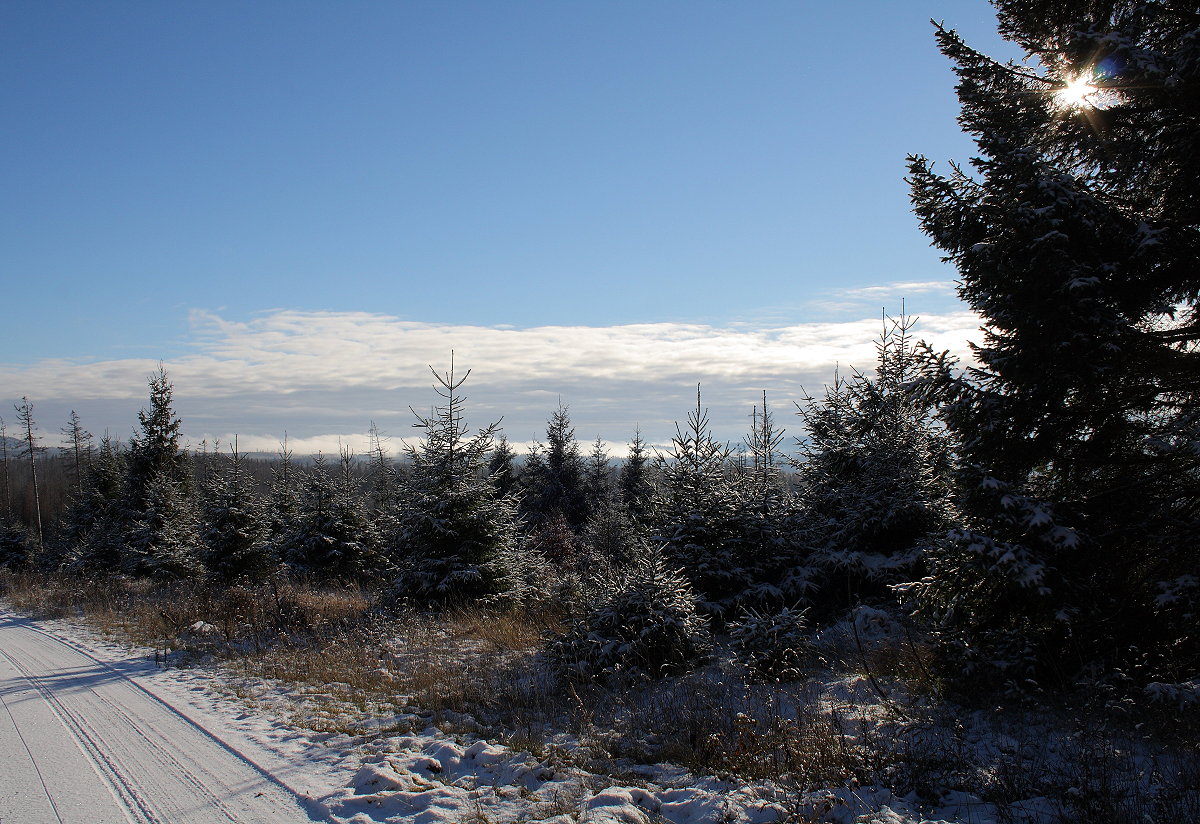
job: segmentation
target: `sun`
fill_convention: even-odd
[[[1091,78],[1085,73],[1069,81],[1055,92],[1055,99],[1059,106],[1066,108],[1093,108],[1096,104],[1093,96],[1101,90],[1090,82]]]

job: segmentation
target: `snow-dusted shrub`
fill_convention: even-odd
[[[731,633],[740,658],[747,667],[753,680],[776,682],[796,680],[801,676],[804,661],[812,649],[804,610],[785,607],[776,613],[767,613],[749,609],[745,611],[743,618],[732,626]]]
[[[706,621],[697,610],[697,600],[689,584],[679,571],[669,568],[658,551],[651,551],[614,579],[610,594],[598,601],[561,636],[551,640],[546,649],[546,658],[552,670],[561,677],[573,680],[607,680],[626,673],[640,674],[654,678],[688,671],[707,657],[710,647],[710,637]]]

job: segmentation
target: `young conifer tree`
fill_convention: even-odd
[[[588,505],[586,490],[586,465],[579,448],[569,416],[568,408],[560,402],[547,424],[545,449],[540,462],[530,461],[525,466],[526,490],[523,502],[528,519],[535,526],[563,519],[573,531],[578,531],[587,519]]]
[[[214,577],[225,584],[245,580],[254,581],[267,577],[275,569],[275,560],[269,540],[262,504],[252,489],[249,475],[235,438],[229,456],[219,462],[205,484],[201,532],[204,548],[204,564]]]
[[[141,431],[132,438],[125,461],[127,476],[125,484],[126,506],[121,514],[126,521],[124,570],[131,574],[165,580],[193,577],[201,572],[201,545],[197,504],[193,492],[191,459],[180,446],[181,420],[176,418],[172,402],[173,387],[161,363],[157,373],[149,377],[150,407],[138,412]]]
[[[119,444],[106,435],[102,439],[92,459],[86,466],[82,494],[71,501],[59,529],[60,551],[64,568],[76,575],[101,576],[117,573],[121,567],[125,535],[128,525],[126,483],[127,477],[126,456]]]
[[[761,409],[756,405],[752,413],[752,427],[745,440],[750,456],[742,480],[743,493],[739,498],[738,514],[742,560],[750,584],[739,599],[745,609],[772,610],[798,602],[810,592],[811,570],[799,560],[794,539],[796,500],[782,472],[786,462],[781,450],[786,431],[775,424],[774,416],[768,404],[767,393],[763,391]]]
[[[645,519],[649,502],[653,491],[650,469],[650,454],[638,428],[629,446],[629,450],[620,472],[620,486],[621,498],[634,521],[639,523]]]
[[[146,577],[162,582],[194,578],[200,575],[203,569],[201,561],[202,545],[196,502],[185,485],[177,481],[164,471],[151,475],[141,490],[139,508],[132,516],[126,535],[123,571],[137,577]]]
[[[884,316],[882,333],[876,343],[876,366],[873,374],[854,370],[849,377],[837,376],[821,398],[809,397],[797,408],[805,426],[797,468],[802,512],[796,541],[807,548],[806,564],[814,568],[813,604],[831,618],[860,601],[891,597],[886,586],[907,581],[918,571],[923,550],[944,534],[953,516],[948,506],[950,463],[949,442],[934,419],[930,402],[913,391],[913,383],[919,376],[918,353],[911,334],[916,318],[902,314],[898,319]]]
[[[11,517],[13,513],[12,490],[9,462],[9,455],[7,429],[6,422],[0,416],[0,462],[2,462],[5,512],[6,517]]]
[[[92,434],[83,428],[81,421],[75,410],[71,410],[67,425],[60,431],[66,440],[66,448],[68,449],[73,483],[73,497],[82,497],[86,466],[90,461],[94,450]]]
[[[518,491],[518,476],[515,464],[516,454],[512,449],[505,435],[501,433],[497,439],[489,460],[487,470],[493,484],[503,496]]]
[[[336,475],[331,472],[323,455],[319,454],[303,481],[298,504],[290,529],[277,543],[292,572],[321,581],[355,581],[385,573],[389,567],[379,548],[380,536],[368,514],[355,480],[348,470],[349,455],[343,451]]]
[[[731,471],[729,445],[715,440],[711,432],[707,411],[703,408],[698,385],[695,409],[689,413],[686,426],[677,425],[670,454],[660,459],[660,482],[652,507],[652,517],[657,539],[665,544],[664,554],[671,563],[683,569],[708,613],[721,617],[738,604],[752,577],[743,559],[739,513],[742,485]]]
[[[187,454],[180,448],[181,420],[176,418],[172,400],[173,387],[161,363],[158,372],[149,378],[150,407],[139,411],[138,415],[141,431],[131,441],[128,457],[129,491],[136,507],[147,488],[157,475],[164,475],[173,482],[182,486],[184,493],[190,493],[191,479],[191,466]]]
[[[521,584],[517,503],[515,496],[502,494],[491,480],[486,470],[499,426],[496,422],[469,437],[464,415],[465,398],[460,391],[471,370],[457,377],[452,356],[449,372],[440,374],[432,369],[440,402],[428,416],[413,412],[418,421],[413,425],[423,433],[420,442],[407,448],[411,469],[395,539],[395,560],[400,569],[394,589],[397,598],[430,605],[520,597]]]
[[[912,199],[923,228],[960,271],[960,296],[984,319],[984,339],[975,349],[977,364],[959,372],[947,358],[931,358],[931,377],[948,427],[961,442],[960,500],[966,521],[928,576],[911,592],[972,667],[1020,676],[1071,679],[1079,672],[1119,669],[1139,680],[1186,680],[1200,670],[1197,530],[1200,526],[1200,316],[1200,63],[1200,18],[1194,5],[1148,0],[995,0],[1002,34],[1025,49],[1033,67],[995,62],[939,26],[937,42],[956,67],[962,126],[975,137],[979,152],[970,171],[955,167],[941,176],[924,157],[911,158]]]
[[[297,526],[301,504],[301,481],[300,474],[293,459],[293,452],[288,443],[286,431],[278,452],[278,460],[272,468],[271,491],[265,513],[269,540],[276,558],[283,560],[287,557],[287,537]]]

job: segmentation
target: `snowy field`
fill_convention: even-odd
[[[845,733],[836,739],[812,739],[814,746],[858,747],[885,736],[905,740],[904,748],[945,768],[927,768],[927,780],[948,785],[912,788],[902,795],[880,786],[861,786],[852,778],[831,786],[807,786],[786,778],[739,780],[727,774],[698,776],[670,763],[650,764],[599,754],[604,730],[541,730],[525,751],[470,716],[375,702],[347,685],[299,686],[253,677],[215,660],[188,667],[163,667],[161,652],[118,644],[73,621],[36,621],[5,612],[0,613],[0,677],[6,714],[0,717],[0,744],[8,755],[0,779],[0,822],[273,822],[321,820],[350,824],[405,822],[463,824],[522,822],[644,824],[648,822],[824,822],[873,824],[1055,822],[1065,813],[1061,801],[1043,796],[1020,797],[1029,764],[1039,764],[1048,785],[1070,781],[1080,751],[1079,733],[1049,725],[1008,736],[994,716],[978,711],[940,718],[890,681],[830,673],[804,686],[805,706],[835,718]],[[1121,758],[1142,772],[1113,772],[1113,781],[1129,780],[1149,799],[1164,764],[1148,754]],[[995,792],[1008,784],[1014,797],[988,803],[960,784],[967,773]],[[761,745],[749,715],[737,741],[725,743],[748,748]],[[1076,793],[1092,791],[1081,773]]]

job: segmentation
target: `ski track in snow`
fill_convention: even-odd
[[[0,609],[0,751],[5,754],[0,776],[0,824],[277,824],[329,820],[323,805],[292,789],[259,764],[245,741],[228,743],[189,715],[186,708],[172,704],[135,680],[143,667],[111,664],[22,617]]]

